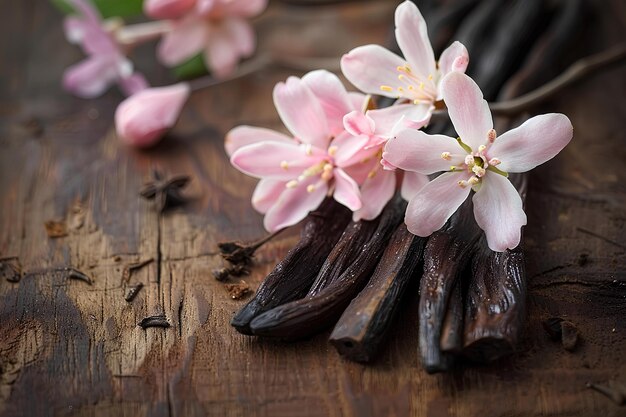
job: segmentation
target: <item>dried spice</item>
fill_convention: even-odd
[[[160,315],[156,315],[145,317],[141,321],[138,325],[144,329],[152,327],[156,327],[169,328],[171,325],[167,319],[165,315],[161,314]]]
[[[579,332],[577,328],[574,324],[559,317],[552,317],[542,322],[543,327],[546,332],[553,341],[561,341],[563,348],[569,351],[575,350],[579,337]]]
[[[251,289],[246,283],[242,281],[241,283],[229,284],[224,285],[231,299],[237,300],[241,299],[245,297],[251,293]]]
[[[338,278],[321,290],[310,296],[280,305],[256,317],[250,324],[250,328],[253,334],[258,335],[293,339],[309,336],[334,324],[350,302],[365,285],[373,273],[386,246],[394,232],[403,219],[406,203],[398,196],[388,203],[375,225],[376,227],[371,236],[363,245],[349,248],[357,251],[358,255],[352,263],[341,274]]]
[[[132,302],[137,295],[143,287],[145,285],[142,283],[138,283],[137,285],[133,286],[130,287],[126,293],[125,297],[125,301],[130,302]]]
[[[256,251],[263,245],[268,242],[281,233],[284,228],[248,245],[242,243],[234,242],[221,242],[217,244],[220,251],[221,256],[235,267],[243,267],[252,263],[252,259]]]
[[[66,223],[62,220],[49,220],[44,223],[46,232],[49,238],[57,238],[64,237],[68,235]]]
[[[190,177],[185,175],[174,176],[170,178],[165,179],[162,173],[155,168],[152,172],[152,181],[146,183],[140,191],[140,195],[146,199],[155,201],[157,213],[161,213],[170,208],[183,204],[187,201],[186,197],[182,195],[181,190],[190,182]]]
[[[4,258],[0,258],[0,279],[5,279],[9,282],[16,283],[20,281],[22,274],[21,266],[18,257],[8,257]]]
[[[129,264],[123,269],[122,276],[122,282],[127,283],[128,283],[133,272],[134,272],[155,261],[154,260],[153,258],[148,258],[148,259],[141,261]]]
[[[351,213],[348,209],[331,199],[326,199],[318,209],[307,217],[301,232],[300,240],[296,245],[265,279],[252,298],[231,320],[231,325],[244,334],[251,334],[250,323],[256,316],[272,308],[290,301],[301,298],[306,294],[316,277],[326,258],[340,237],[351,217]]]
[[[408,232],[405,225],[401,224],[392,237],[373,274],[365,288],[354,298],[344,312],[334,328],[329,340],[341,355],[349,359],[362,362],[370,361],[379,349],[400,305],[401,300],[409,283],[413,279],[419,279],[418,266],[422,259],[423,249],[426,239],[417,237]]]
[[[240,265],[234,265],[229,267],[225,267],[213,270],[212,273],[216,280],[223,282],[228,280],[230,276],[236,276],[249,275],[250,271],[247,267]]]
[[[69,279],[73,279],[83,281],[89,284],[91,286],[93,282],[91,278],[85,274],[78,270],[73,268],[63,268],[62,270],[66,272],[67,272],[67,276]]]

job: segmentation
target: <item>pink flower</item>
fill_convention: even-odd
[[[82,98],[91,98],[99,96],[107,90],[113,83],[117,83],[126,95],[131,95],[149,86],[141,73],[134,72],[132,63],[125,56],[117,43],[105,29],[97,10],[85,0],[69,0],[78,13],[65,19],[64,26],[67,39],[72,43],[76,43],[80,45],[88,58],[81,62],[70,67],[65,71],[63,81],[64,88],[70,92]]]
[[[335,200],[354,211],[359,210],[362,206],[358,183],[347,171],[356,165],[363,165],[362,158],[372,153],[358,148],[360,142],[342,128],[342,117],[363,102],[363,97],[348,94],[337,77],[326,71],[314,71],[301,78],[291,77],[284,83],[278,83],[274,89],[274,102],[281,119],[293,137],[266,129],[244,126],[237,127],[228,133],[225,146],[231,157],[231,163],[242,172],[261,179],[253,195],[252,202],[256,210],[265,214],[264,224],[267,231],[274,231],[297,223],[318,207],[327,195],[332,195]],[[353,163],[353,155],[359,160],[358,164]]]
[[[372,112],[364,114],[358,111],[353,111],[344,117],[344,126],[346,131],[353,136],[347,140],[353,141],[353,146],[344,148],[344,154],[350,153],[344,159],[347,165],[355,164],[353,176],[361,186],[360,188],[363,207],[354,213],[353,219],[357,221],[361,219],[370,220],[376,218],[395,193],[396,187],[396,172],[388,167],[384,167],[382,158],[383,148],[389,137],[394,136],[397,125],[392,127],[378,125],[371,116]],[[401,194],[407,201],[423,186],[428,182],[428,178],[422,174],[410,172],[405,174],[402,183]],[[363,153],[369,151],[369,155],[363,158]]]
[[[146,89],[124,100],[118,107],[115,114],[116,129],[120,139],[130,145],[138,147],[148,147],[153,145],[175,124],[184,105],[190,93],[189,85],[185,83],[181,83],[170,86]]]
[[[569,143],[573,134],[573,128],[568,118],[562,114],[547,114],[533,117],[520,126],[501,135],[497,139],[488,105],[474,81],[464,74],[456,72],[448,74],[442,84],[442,94],[452,122],[460,138],[456,139],[442,135],[428,135],[421,131],[405,129],[386,145],[383,157],[395,166],[408,171],[430,174],[441,171],[447,171],[422,188],[409,203],[405,218],[409,231],[420,236],[427,236],[442,227],[473,190],[474,215],[479,226],[485,231],[489,247],[498,252],[514,248],[519,244],[522,227],[527,221],[519,194],[507,178],[508,172],[525,172],[553,158]]]
[[[378,45],[367,45],[356,48],[342,57],[341,66],[343,73],[349,81],[362,91],[399,99],[396,105],[377,111],[379,118],[388,117],[387,124],[394,124],[404,115],[407,126],[418,129],[427,124],[430,119],[435,102],[441,99],[440,83],[444,76],[453,71],[465,72],[469,61],[468,52],[461,43],[455,42],[443,52],[438,63],[435,61],[432,47],[428,38],[426,24],[416,5],[409,1],[405,1],[397,7],[395,14],[396,36],[398,44],[404,55],[405,59]]]
[[[144,6],[146,14],[158,18],[176,19],[172,23],[170,32],[165,35],[158,48],[158,56],[163,63],[169,66],[178,65],[198,54],[203,52],[206,65],[216,77],[226,77],[234,71],[239,60],[251,56],[255,48],[255,34],[246,19],[257,15],[265,9],[268,0],[147,0]]]

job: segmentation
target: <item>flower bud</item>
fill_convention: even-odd
[[[120,139],[127,144],[138,147],[148,147],[153,145],[175,124],[184,105],[190,93],[189,85],[185,83],[181,83],[170,86],[145,89],[129,97],[118,106],[115,115],[116,130]]]

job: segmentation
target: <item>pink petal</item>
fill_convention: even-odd
[[[214,0],[215,6],[210,11],[211,15],[215,13],[216,17],[225,16],[252,17],[261,13],[267,7],[267,0]]]
[[[368,100],[369,95],[357,92],[348,92],[348,97],[350,104],[350,110],[356,110],[363,111],[366,104]]]
[[[474,213],[477,223],[485,232],[490,249],[497,252],[502,252],[508,249],[513,249],[519,244],[521,236],[521,227],[527,223],[527,219],[523,209],[522,201],[517,191],[508,179],[501,175],[489,173],[483,177],[480,188],[473,197]]]
[[[130,96],[146,89],[150,86],[149,85],[143,74],[136,72],[127,77],[118,80],[118,84],[123,92],[126,96]]]
[[[228,155],[231,156],[237,150],[248,145],[261,142],[277,142],[293,144],[295,140],[279,132],[269,129],[243,125],[241,126],[237,126],[227,133],[225,140],[225,148]]]
[[[426,175],[414,172],[409,171],[405,171],[402,181],[401,190],[401,195],[405,200],[410,201],[425,185],[429,183],[429,179]]]
[[[133,146],[146,147],[153,145],[175,124],[184,105],[190,93],[190,89],[187,83],[181,83],[166,87],[150,88],[129,97],[120,104],[116,110],[115,121],[117,132],[121,140]]]
[[[336,75],[326,70],[317,70],[308,73],[302,77],[302,80],[319,100],[325,113],[332,134],[336,135],[343,130],[343,116],[353,110],[353,107],[349,96],[342,83]]]
[[[99,96],[107,90],[110,86],[118,77],[116,62],[106,57],[94,56],[86,59],[66,69],[63,78],[63,84],[65,89],[75,95],[82,98],[93,98]]]
[[[370,141],[370,137],[363,135],[354,136],[349,134],[347,131],[346,134],[339,135],[330,145],[337,148],[334,155],[335,165],[342,167],[346,167],[359,162],[366,158],[371,156],[376,153],[376,150],[366,149],[366,147]]]
[[[427,175],[441,171],[449,171],[451,166],[461,165],[466,155],[455,139],[449,137],[444,135],[429,135],[421,131],[410,129],[404,129],[396,137],[387,142],[383,155],[383,158],[395,167],[405,170],[417,172]],[[441,155],[445,152],[450,152],[450,159],[444,159]]]
[[[270,232],[274,232],[283,228],[296,224],[306,217],[308,213],[316,209],[322,202],[325,198],[329,187],[325,181],[315,182],[320,177],[310,177],[306,180],[301,182],[294,188],[286,188],[281,194],[278,200],[267,212],[264,219],[264,227]],[[314,191],[310,192],[306,189],[310,185],[315,185]]]
[[[377,135],[389,137],[393,136],[399,131],[409,127],[406,123],[410,123],[412,129],[418,129],[426,125],[430,120],[433,108],[432,104],[422,103],[417,105],[413,104],[402,104],[394,105],[381,109],[367,111],[367,115],[375,121],[375,131]]]
[[[283,191],[286,189],[286,183],[285,181],[269,179],[261,179],[254,190],[252,197],[252,206],[260,213],[265,214],[278,200]]]
[[[488,150],[489,158],[498,158],[503,162],[497,167],[507,172],[526,172],[554,157],[571,141],[573,134],[573,128],[569,119],[563,114],[552,113],[533,117],[520,126],[505,133],[498,137]]]
[[[357,221],[362,219],[371,220],[379,216],[385,206],[395,193],[396,181],[396,173],[379,169],[373,177],[366,180],[361,187],[361,197],[363,204],[362,208],[356,211],[353,216],[353,220]]]
[[[467,180],[470,174],[462,173],[444,173],[424,186],[411,200],[408,205],[405,217],[405,222],[409,231],[414,234],[423,237],[428,236],[443,227],[449,218],[465,200],[469,194],[471,187],[461,188],[458,184],[458,180]]]
[[[231,162],[238,170],[252,176],[259,178],[270,178],[280,180],[289,180],[297,178],[304,170],[320,162],[325,155],[325,152],[320,152],[320,150],[313,148],[310,155],[307,153],[304,145],[299,145],[292,141],[292,143],[274,142],[261,142],[245,146],[235,151],[231,157]]]
[[[241,58],[251,55],[254,50],[255,44],[255,36],[250,25],[244,20],[237,18],[229,18],[210,26],[205,52],[205,61],[207,66],[217,78],[226,78],[234,72],[238,63]]]
[[[177,19],[192,10],[196,3],[196,0],[145,0],[143,6],[144,13],[149,16],[155,19]]]
[[[395,16],[395,28],[396,39],[400,48],[413,71],[424,78],[430,75],[435,75],[435,62],[433,50],[428,37],[426,23],[419,10],[415,4],[407,0],[399,5],[396,9]]]
[[[362,135],[366,135],[368,136],[373,134],[375,129],[375,124],[374,120],[366,115],[360,112],[355,110],[347,114],[343,117],[343,128],[351,134],[355,136]]]
[[[375,153],[369,155],[369,158],[367,158],[351,165],[341,165],[340,167],[352,178],[359,184],[363,184],[368,178],[370,173],[374,170],[378,169],[380,164],[380,160]]]
[[[299,139],[304,142],[323,149],[327,149],[330,138],[329,128],[324,111],[320,102],[312,92],[301,79],[294,77],[289,77],[285,83],[279,83],[274,87],[273,96],[275,106],[281,119],[287,128]]]
[[[352,84],[362,91],[368,93],[381,95],[393,98],[397,98],[398,94],[393,91],[390,92],[381,90],[381,86],[386,86],[395,87],[399,85],[397,67],[405,65],[405,61],[397,55],[379,45],[365,45],[354,49],[342,57],[341,62],[341,68],[344,75]]]
[[[442,95],[448,109],[448,113],[457,133],[461,138],[463,142],[470,146],[476,152],[479,146],[487,143],[488,132],[493,128],[493,123],[488,104],[483,98],[482,92],[475,82],[469,77],[463,73],[453,71],[446,76],[441,84]]]
[[[206,23],[198,17],[194,15],[189,15],[175,24],[170,32],[165,34],[158,47],[157,53],[160,60],[167,66],[174,66],[180,64],[196,55],[202,51],[207,40],[207,36],[208,32]]]
[[[358,185],[355,180],[350,177],[346,172],[339,168],[333,170],[335,184],[334,199],[338,202],[349,208],[350,210],[355,211],[362,207],[361,196]]]
[[[73,16],[69,16],[64,19],[63,24],[65,36],[68,42],[75,44],[80,43],[85,35],[88,25],[83,19]]]
[[[440,57],[438,65],[439,65],[439,70],[442,78],[450,72],[455,71],[462,72],[464,73],[469,63],[469,55],[465,46],[458,41],[455,41],[443,51]]]

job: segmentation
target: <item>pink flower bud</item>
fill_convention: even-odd
[[[149,16],[156,19],[174,19],[179,18],[188,12],[195,6],[196,0],[146,0],[144,3],[144,12]]]
[[[190,93],[190,86],[184,82],[170,86],[146,89],[129,97],[118,106],[115,115],[116,130],[120,139],[127,144],[138,147],[148,147],[153,145],[175,124],[184,105]]]

